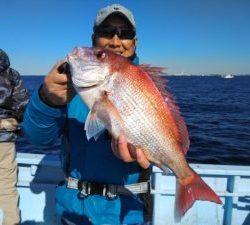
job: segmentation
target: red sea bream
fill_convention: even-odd
[[[120,135],[125,135],[130,143],[139,148],[143,149],[145,154],[150,161],[165,171],[169,169],[173,171],[176,176],[176,190],[175,213],[176,221],[180,221],[181,218],[196,200],[206,200],[221,204],[222,202],[215,193],[188,164],[185,157],[189,147],[189,137],[187,128],[177,106],[170,93],[166,89],[166,84],[160,76],[164,73],[161,68],[147,66],[147,65],[138,66],[133,64],[127,59],[110,51],[97,48],[85,48],[76,48],[68,55],[67,60],[70,66],[73,85],[83,100],[88,106],[90,111],[85,124],[86,135],[88,139],[93,137],[97,139],[101,132],[106,129],[116,138]]]

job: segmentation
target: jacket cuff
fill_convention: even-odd
[[[55,117],[59,117],[66,112],[66,104],[65,106],[55,107],[50,106],[43,101],[40,96],[39,93],[40,87],[39,89],[34,91],[32,95],[31,102],[34,108],[43,113],[47,115]]]
[[[41,92],[42,86],[43,88],[43,83],[39,88],[38,92],[40,100],[45,104],[53,108],[62,108],[66,106],[64,105],[60,105],[62,106],[51,104],[53,103],[50,103],[48,99],[42,96]]]

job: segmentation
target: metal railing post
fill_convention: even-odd
[[[232,223],[232,215],[233,201],[233,197],[231,196],[226,196],[225,199],[224,212],[223,221],[223,225],[231,225]],[[234,192],[235,180],[235,176],[229,176],[227,180],[227,190],[229,193],[233,193]]]

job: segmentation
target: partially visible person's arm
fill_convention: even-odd
[[[27,90],[25,87],[20,75],[16,70],[12,69],[10,69],[11,73],[12,73],[11,76],[13,79],[14,87],[12,95],[12,103],[13,117],[17,119],[18,122],[22,121],[23,115],[25,108],[28,103],[29,99],[29,95]]]
[[[65,74],[60,74],[58,71],[58,67],[64,62],[60,62],[56,64],[45,78],[44,82],[40,89],[34,92],[26,109],[22,126],[24,133],[28,140],[35,144],[44,146],[53,144],[60,135],[62,131],[64,121],[64,117],[66,109],[66,103],[71,100],[74,94],[71,83],[69,80],[69,76]],[[72,94],[69,94],[72,90]]]

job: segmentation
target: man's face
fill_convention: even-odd
[[[119,35],[115,34],[111,37],[104,36],[102,35],[98,35],[98,33],[96,33],[95,35],[94,33],[95,42],[95,46],[97,47],[101,47],[112,51],[125,57],[129,57],[133,55],[135,51],[135,47],[137,40],[136,36],[131,39],[130,39],[119,37]],[[115,28],[128,29],[128,31],[132,31],[132,28],[128,21],[124,18],[118,15],[112,15],[106,19],[100,26],[106,28],[104,29]]]

